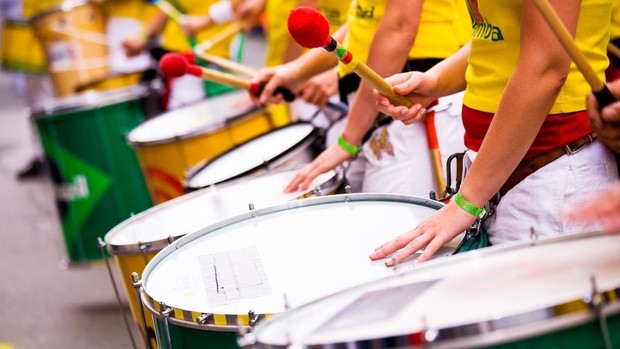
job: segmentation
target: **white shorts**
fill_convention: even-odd
[[[601,226],[596,222],[586,226],[574,224],[563,217],[563,213],[576,207],[590,198],[597,195],[604,201],[604,190],[614,183],[618,181],[618,171],[613,153],[600,142],[596,141],[572,155],[565,155],[537,170],[511,189],[500,201],[493,215],[486,220],[485,225],[489,234],[490,242],[494,245],[517,240],[529,240],[531,229],[540,238],[599,230]],[[476,152],[468,151],[466,158],[475,159]]]
[[[427,139],[424,125],[420,123],[405,125],[397,120],[388,125],[379,128],[374,131],[371,138],[364,144],[363,153],[366,161],[362,192],[396,193],[418,196],[428,198],[431,191],[436,191]],[[446,159],[455,153],[464,151],[464,130],[461,117],[462,101],[462,92],[439,99],[439,105],[447,108],[435,112],[435,123],[442,162],[443,174],[445,178]]]

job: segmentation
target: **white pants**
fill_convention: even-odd
[[[586,226],[573,224],[562,217],[566,210],[578,208],[581,203],[597,195],[604,201],[604,190],[619,180],[615,159],[612,153],[601,142],[596,141],[572,155],[565,155],[537,170],[511,189],[500,201],[493,215],[489,217],[485,223],[492,245],[518,240],[526,240],[530,238],[530,232],[532,228],[539,238],[579,233],[601,229],[596,221]],[[475,158],[476,152],[467,151],[470,164]]]
[[[374,131],[370,140],[364,144],[363,153],[366,160],[362,192],[372,192],[405,194],[429,198],[430,191],[436,191],[427,139],[424,125],[420,123],[405,125],[397,120],[388,125],[381,127]],[[463,93],[459,93],[439,99],[439,106],[444,106],[435,113],[435,123],[443,170],[441,175],[445,177],[445,166],[447,158],[451,155],[465,150],[464,141],[464,130],[461,117],[462,101]]]

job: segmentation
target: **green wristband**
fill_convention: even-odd
[[[457,205],[465,211],[472,215],[477,217],[479,218],[483,218],[486,213],[486,210],[482,207],[478,207],[473,204],[462,197],[462,196],[459,191],[454,197],[454,200]]]
[[[361,151],[361,147],[355,146],[345,140],[342,135],[338,138],[338,144],[343,150],[352,155],[356,155]]]

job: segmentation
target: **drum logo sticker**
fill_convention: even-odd
[[[88,198],[89,194],[87,179],[85,175],[80,174],[75,176],[74,176],[72,182],[60,183],[57,185],[56,192],[58,199],[68,202],[80,199]]]

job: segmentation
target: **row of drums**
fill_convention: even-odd
[[[147,348],[357,348],[476,347],[513,348],[528,347],[595,348],[620,346],[620,253],[620,236],[595,233],[494,247],[453,255],[464,237],[464,233],[443,246],[434,259],[422,265],[413,265],[409,259],[393,270],[385,268],[382,261],[372,262],[366,256],[378,245],[416,225],[444,205],[436,201],[404,195],[343,192],[343,170],[337,169],[318,177],[307,192],[285,195],[280,191],[291,180],[300,165],[312,159],[320,149],[323,130],[306,121],[275,128],[271,126],[269,112],[253,105],[245,92],[230,93],[145,120],[142,100],[149,91],[140,86],[104,92],[91,92],[43,103],[32,110],[56,186],[56,195],[70,262],[94,261],[110,253],[116,262],[133,319]]]

